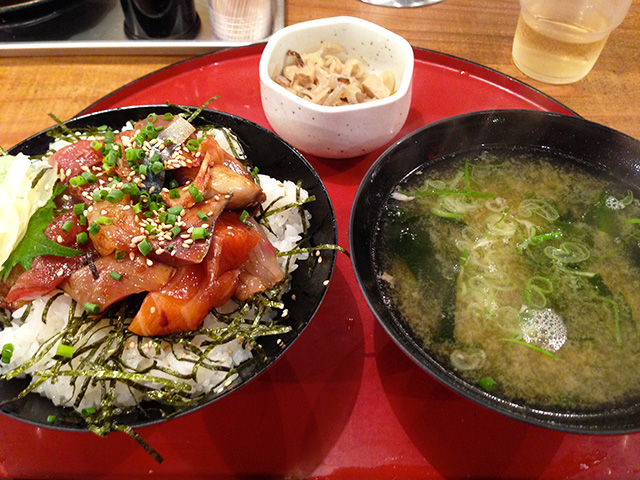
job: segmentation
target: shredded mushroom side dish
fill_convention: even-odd
[[[296,95],[313,103],[326,106],[339,106],[363,103],[388,97],[394,93],[395,81],[395,74],[391,71],[385,71],[380,75],[369,73],[363,60],[347,55],[343,46],[333,42],[326,42],[316,51],[309,53],[301,53],[291,50],[287,52],[286,65],[274,79],[277,83]]]

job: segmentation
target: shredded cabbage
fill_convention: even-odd
[[[34,212],[43,205],[52,196],[52,189],[57,179],[57,168],[53,167],[45,161],[31,159],[20,152],[17,156],[7,155],[0,156],[0,219],[0,264],[4,263],[16,246],[24,236],[30,219]]]

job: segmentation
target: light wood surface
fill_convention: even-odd
[[[553,86],[532,80],[520,73],[511,61],[511,46],[519,11],[519,2],[515,0],[448,0],[431,6],[408,9],[393,9],[365,4],[356,0],[286,0],[286,24],[292,24],[307,20],[338,15],[350,15],[372,21],[403,36],[414,46],[439,51],[484,65],[522,81],[553,97],[583,117],[611,127],[640,139],[640,0],[634,0],[628,15],[620,27],[613,32],[592,72],[583,80],[571,85]],[[62,119],[67,119],[110,92],[144,75],[188,57],[181,56],[31,56],[27,57],[0,57],[0,145],[7,148],[54,123],[46,114],[52,112]]]

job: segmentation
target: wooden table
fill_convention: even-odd
[[[320,478],[350,479],[391,478],[456,478],[469,476],[519,478],[638,478],[640,434],[615,437],[571,435],[530,426],[487,411],[447,390],[427,375],[415,375],[417,367],[390,341],[360,298],[348,257],[340,255],[323,314],[306,332],[306,348],[329,355],[336,366],[305,364],[308,351],[298,348],[287,353],[296,360],[282,362],[233,400],[245,408],[239,421],[235,406],[228,401],[172,421],[172,426],[145,427],[145,438],[168,459],[161,467],[123,435],[112,435],[105,439],[37,428],[4,416],[0,418],[0,477],[55,478],[147,478],[200,478],[203,471],[211,478],[227,478],[223,472],[247,473],[240,478],[264,478],[264,472],[296,478],[308,473]],[[401,34],[415,46],[443,52],[487,66],[529,84],[561,102],[580,115],[640,138],[640,0],[635,0],[625,21],[613,34],[594,69],[585,79],[572,85],[550,86],[526,78],[511,62],[511,44],[518,16],[518,0],[448,0],[429,7],[399,10],[372,6],[355,0],[287,0],[286,24],[336,15],[352,15],[372,21]],[[188,57],[182,56],[62,56],[0,57],[0,145],[7,148],[54,123],[47,112],[66,120],[112,91],[144,75]],[[359,161],[340,168],[327,161],[314,164],[329,186],[339,222],[340,245],[347,245],[349,211],[356,187],[369,165]],[[242,421],[241,432],[257,437],[253,452],[244,438],[219,440],[238,425]],[[293,409],[303,412],[297,421],[282,420]],[[254,407],[261,402],[271,409],[268,417]],[[429,415],[425,415],[424,391],[428,394]],[[192,440],[205,438],[201,445]]]
[[[629,15],[611,36],[598,62],[586,78],[574,84],[559,86],[547,85],[528,78],[515,67],[511,59],[511,46],[519,11],[518,0],[448,0],[431,6],[411,9],[393,9],[368,5],[355,0],[288,0],[286,4],[286,23],[291,24],[312,19],[340,15],[349,15],[363,18],[381,25],[405,37],[412,45],[451,54],[489,67],[522,81],[553,97],[583,117],[611,127],[640,139],[640,0],[633,0]],[[186,58],[182,56],[31,56],[0,58],[0,145],[7,148],[54,123],[46,113],[52,112],[62,119],[67,119],[110,92],[146,74]]]

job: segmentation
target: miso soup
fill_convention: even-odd
[[[395,188],[377,222],[374,253],[379,285],[395,311],[439,362],[451,367],[460,377],[507,399],[542,406],[590,410],[640,397],[640,202],[631,191],[600,172],[588,171],[575,162],[540,151],[490,149],[443,159],[438,167],[420,168],[409,175]]]

